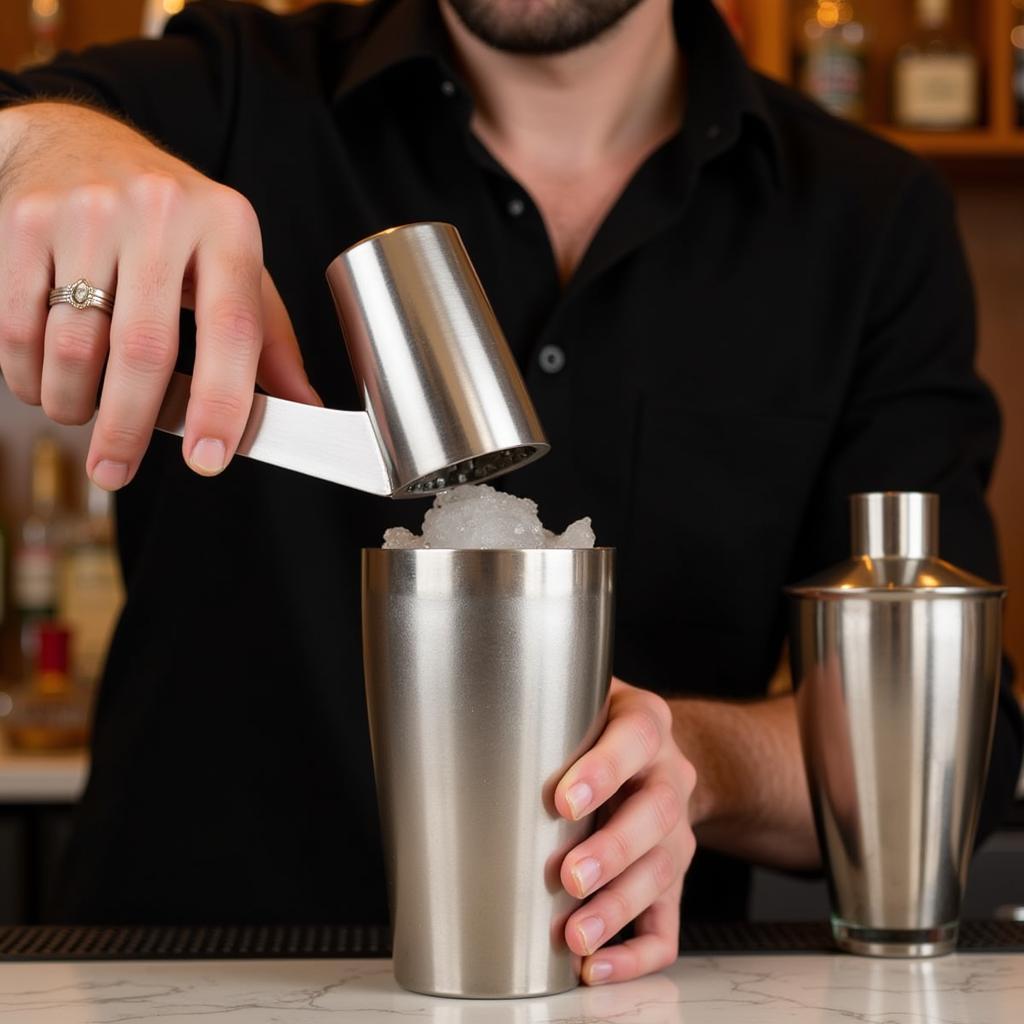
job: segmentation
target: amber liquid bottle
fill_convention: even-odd
[[[917,35],[902,47],[895,58],[893,73],[894,102],[893,107],[894,120],[899,126],[916,130],[949,131],[966,129],[976,125],[979,117],[979,63],[976,53],[968,43],[957,38],[952,28],[952,0],[916,0]]]
[[[802,10],[798,19],[796,46],[798,57],[797,77],[802,90],[832,114],[849,120],[862,121],[865,116],[866,62],[866,34],[864,25],[858,18],[853,4],[847,0],[820,0]]]
[[[88,690],[75,686],[70,676],[70,635],[67,629],[55,623],[45,623],[40,626],[36,671],[30,683],[19,692],[13,693],[13,707],[5,722],[5,731],[11,747],[26,752],[44,752],[77,749],[86,746],[89,736],[90,698]]]

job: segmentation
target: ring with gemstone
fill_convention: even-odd
[[[84,309],[90,307],[98,308],[109,314],[113,311],[114,294],[95,287],[86,278],[80,278],[71,284],[53,289],[49,292],[48,302],[49,308],[61,303],[67,303],[78,309]]]

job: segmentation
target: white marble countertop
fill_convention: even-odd
[[[459,1024],[779,1024],[1019,1024],[1024,1018],[1024,955],[958,955],[927,961],[883,961],[844,956],[774,955],[682,958],[661,974],[628,983],[581,989],[551,997],[502,1001],[437,999],[406,992],[396,986],[387,960],[195,961],[0,964],[0,1020],[29,1024],[120,1024],[139,1021],[192,1022],[200,1020],[246,1024],[282,1024],[317,1020],[371,1024],[416,1019]]]

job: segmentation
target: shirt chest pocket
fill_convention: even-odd
[[[696,409],[651,401],[642,408],[636,443],[627,541],[620,558],[620,592],[633,606],[626,615],[641,614],[647,621],[705,623],[720,630],[749,628],[751,617],[766,617],[779,599],[779,590],[785,581],[809,494],[817,476],[827,441],[828,425],[824,420],[783,415]]]

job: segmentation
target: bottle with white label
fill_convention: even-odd
[[[34,443],[32,455],[32,509],[21,526],[20,537],[12,557],[12,602],[20,618],[22,670],[27,673],[35,667],[38,648],[37,630],[40,624],[53,618],[56,610],[61,531],[60,501],[61,457],[56,443],[48,437],[41,437]]]
[[[956,38],[952,28],[952,0],[916,0],[917,36],[899,50],[895,58],[893,77],[894,103],[894,121],[901,127],[920,130],[947,131],[961,130],[975,126],[979,119],[979,65],[977,54],[967,42]]]
[[[123,588],[119,564],[114,544],[111,494],[102,490],[90,481],[87,485],[87,515],[69,524],[59,573],[57,619],[72,632],[73,641],[71,652],[71,674],[76,683],[91,685],[99,681],[112,634],[123,603]]]

